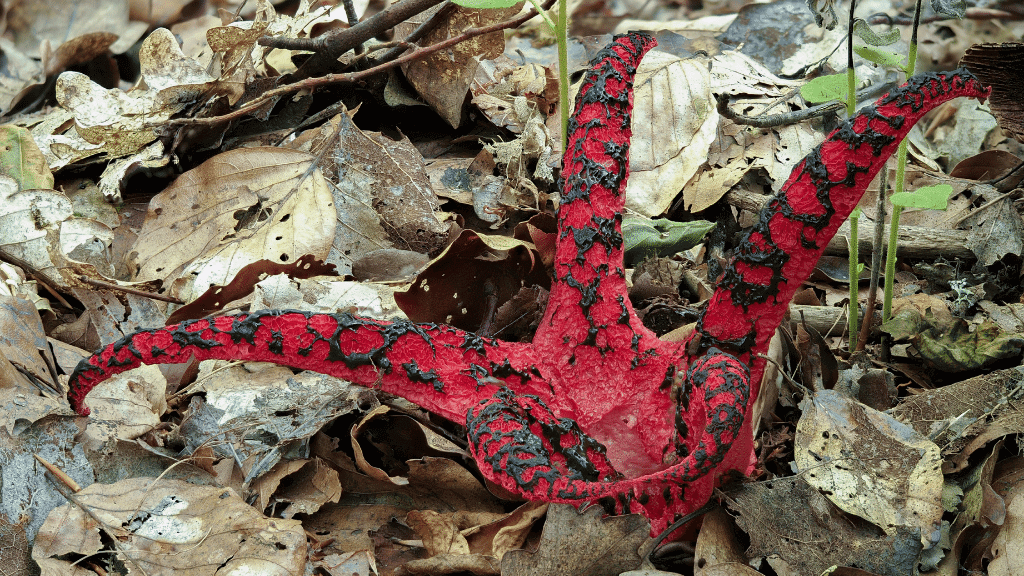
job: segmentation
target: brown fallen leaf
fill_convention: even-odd
[[[338,502],[342,492],[338,477],[338,472],[318,458],[305,460],[290,460],[280,462],[266,474],[254,481],[250,487],[252,491],[259,494],[258,509],[265,510],[271,505],[279,505],[282,509],[274,514],[286,518],[292,518],[297,514],[313,514],[328,502]]]
[[[231,489],[208,486],[198,486],[179,480],[132,478],[108,485],[95,483],[78,493],[76,499],[80,505],[66,504],[52,511],[36,537],[33,558],[45,572],[67,574],[71,572],[71,561],[65,555],[94,555],[110,545],[101,543],[97,522],[102,522],[106,531],[116,533],[119,540],[115,549],[125,564],[144,571],[150,576],[173,575],[194,576],[234,571],[283,576],[302,572],[306,563],[306,538],[300,523],[295,520],[267,518],[246,503]]]
[[[716,573],[715,568],[719,566],[732,566],[738,563],[746,563],[746,558],[742,542],[734,520],[723,508],[716,508],[704,516],[697,539],[694,556],[694,576],[711,576]],[[720,567],[719,571],[726,569]],[[724,574],[730,572],[718,572]]]
[[[992,560],[988,567],[988,576],[1011,576],[1019,573],[1020,568],[1024,565],[1024,482],[1018,482],[1010,492],[1006,494],[1006,518],[991,546]]]
[[[602,518],[603,510],[595,505],[581,513],[569,504],[551,504],[549,508],[539,546],[537,551],[513,550],[504,555],[501,565],[502,576],[545,576],[549,575],[570,576],[617,576],[622,572],[638,568],[642,561],[639,550],[649,538],[650,528],[649,520],[635,514]]]
[[[546,288],[551,282],[532,243],[499,236],[486,235],[464,230],[453,243],[418,275],[416,280],[407,291],[395,293],[395,300],[411,320],[418,322],[439,322],[470,330],[477,330],[486,321],[493,317],[498,307],[513,297],[522,287],[538,285]],[[491,294],[486,294],[489,286]]]
[[[923,544],[936,545],[943,512],[941,501],[943,481],[939,448],[932,441],[885,413],[874,410],[835,391],[826,390],[814,393],[801,403],[803,414],[797,426],[794,451],[795,462],[805,481],[821,491],[834,504],[849,513],[870,521],[890,536],[902,529],[919,532]]]
[[[898,525],[891,536],[879,535],[878,530],[848,517],[799,476],[743,485],[728,503],[730,509],[739,513],[736,517],[737,525],[749,535],[751,540],[747,555],[752,558],[768,557],[779,573],[802,574],[824,574],[830,567],[855,565],[874,571],[883,576],[904,576],[913,572],[922,548],[917,531]]]
[[[188,301],[201,294],[212,284],[228,284],[245,265],[267,258],[280,263],[288,263],[308,254],[321,260],[327,257],[335,231],[336,215],[330,187],[315,164],[315,158],[307,153],[277,148],[234,149],[218,155],[179,177],[172,185],[154,197],[134,248],[139,278],[163,280],[175,296]]]

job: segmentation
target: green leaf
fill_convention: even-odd
[[[453,0],[454,3],[464,7],[479,9],[483,8],[486,9],[509,8],[520,2],[522,0]]]
[[[842,73],[818,77],[813,79],[801,87],[801,96],[807,101],[811,103],[817,103],[835,100],[846,100],[847,96],[847,81],[846,72]]]
[[[653,220],[645,218],[627,215],[623,219],[622,229],[625,246],[625,260],[627,266],[632,266],[647,258],[654,257],[667,257],[697,245],[710,230],[714,228],[715,223],[705,221],[677,222],[666,219]]]
[[[895,28],[881,34],[875,33],[867,22],[857,17],[854,22],[854,34],[870,46],[888,46],[898,41],[900,37],[900,31]]]
[[[904,56],[893,51],[880,49],[868,46],[862,46],[860,47],[855,47],[854,51],[863,58],[886,68],[900,68],[903,66]]]
[[[955,373],[983,368],[1004,359],[1018,356],[1024,346],[1024,335],[1004,331],[989,319],[972,328],[966,321],[956,318],[950,318],[944,321],[936,318],[929,308],[923,316],[919,310],[909,308],[900,312],[897,317],[883,324],[881,330],[890,334],[897,340],[908,339],[916,348],[927,366],[949,373]]]
[[[38,147],[27,129],[9,124],[0,126],[0,173],[7,175],[17,181],[20,190],[37,189],[52,189],[54,185],[54,179],[43,154]]]
[[[893,205],[908,208],[930,209],[937,210],[945,210],[948,204],[948,199],[953,190],[951,186],[944,184],[924,187],[912,192],[902,192],[891,195],[891,201]]]

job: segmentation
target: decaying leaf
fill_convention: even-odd
[[[564,504],[553,504],[548,507],[548,513],[538,550],[532,553],[524,550],[515,550],[504,555],[501,564],[503,576],[530,576],[542,574],[559,574],[565,576],[616,576],[620,573],[640,567],[641,559],[639,553],[641,547],[649,538],[649,522],[640,515],[630,515],[602,518],[602,510],[596,505],[581,513],[571,506]]]
[[[334,378],[309,372],[293,375],[289,369],[276,365],[235,366],[215,369],[211,363],[202,365],[198,382],[205,394],[205,402],[200,396],[193,397],[180,430],[187,454],[208,445],[221,457],[240,461],[245,484],[267,472],[298,445],[314,435],[328,422],[339,416],[353,411],[357,406],[372,403],[372,397],[362,390],[348,386]]]
[[[152,126],[165,121],[203,93],[208,83],[214,80],[194,62],[184,56],[170,31],[161,28],[146,37],[140,51],[140,61],[149,89],[138,89],[127,93],[120,90],[107,90],[95,83],[86,75],[76,72],[65,72],[58,78],[56,91],[59,104],[75,116],[74,132],[89,144],[100,145],[100,149],[88,148],[94,152],[101,150],[114,157],[133,154],[157,138]]]
[[[113,438],[126,439],[134,439],[150,431],[160,423],[160,418],[166,410],[165,394],[168,382],[158,368],[154,370],[147,369],[133,372],[104,383],[101,393],[97,399],[97,410],[101,410],[102,417],[89,422],[85,437],[93,447]]]
[[[461,124],[462,106],[480,59],[498,57],[505,46],[502,32],[493,32],[459,44],[448,50],[437,53],[402,66],[406,77],[433,109],[453,127],[457,128]],[[424,40],[427,44],[442,41],[472,26],[483,26],[506,19],[519,11],[518,7],[495,9],[472,9],[459,6],[452,10],[425,36]],[[407,33],[432,15],[434,11],[429,11],[399,28],[399,33]]]
[[[1018,356],[1024,344],[1024,334],[1004,332],[994,322],[986,321],[972,327],[967,321],[960,318],[938,319],[927,310],[922,316],[921,311],[907,307],[882,326],[882,330],[890,334],[896,339],[909,339],[920,353],[923,360],[930,366],[949,373],[957,373],[984,367],[1002,359]]]
[[[907,398],[889,412],[897,419],[912,426],[920,433],[930,438],[942,447],[945,455],[944,473],[958,472],[965,468],[972,454],[992,441],[1005,435],[1024,432],[1024,414],[1021,414],[1020,400],[1024,394],[1024,369],[1018,368],[1001,370],[972,378]]]
[[[135,260],[138,264],[137,279],[158,279],[173,286],[171,292],[189,301],[214,284],[227,284],[244,266],[266,258],[285,264],[307,254],[322,259],[328,256],[336,221],[335,210],[330,188],[315,163],[315,158],[303,152],[278,148],[253,148],[234,150],[220,154],[181,176],[151,201],[150,210],[135,245]]]
[[[1019,483],[1005,496],[1006,506],[1006,517],[1003,524],[991,546],[992,560],[988,567],[988,575],[993,576],[1010,576],[1016,572],[1020,566],[1024,566],[1024,483]]]
[[[521,288],[536,285],[547,286],[549,282],[531,243],[499,236],[482,235],[465,229],[452,244],[418,275],[412,286],[406,291],[395,294],[396,301],[410,319],[420,322],[442,322],[474,331],[493,316],[499,305],[511,299]]]
[[[627,216],[623,218],[622,230],[626,249],[625,263],[630,267],[647,258],[656,257],[669,257],[699,244],[701,240],[716,224],[705,221],[677,222],[666,219],[650,219]]]
[[[251,485],[251,490],[259,495],[256,509],[265,510],[270,506],[280,507],[279,515],[283,518],[293,518],[297,514],[314,514],[324,505],[330,502],[338,502],[342,491],[339,481],[338,472],[318,458],[299,460],[289,460],[280,462]]]
[[[836,505],[847,512],[868,520],[891,536],[902,530],[919,533],[923,546],[937,545],[942,514],[941,498],[943,483],[939,447],[912,428],[883,413],[872,409],[831,390],[817,391],[801,403],[803,414],[797,426],[794,457],[799,470],[810,485],[820,490]]]
[[[436,215],[437,201],[424,167],[422,156],[406,137],[396,141],[382,134],[363,131],[350,118],[356,113],[347,111],[334,117],[319,133],[311,148],[313,153],[325,157],[323,169],[328,180],[338,184],[332,188],[338,225],[327,262],[337,265],[340,274],[350,273],[352,261],[372,251],[387,248],[407,249],[427,254],[440,250],[448,239],[448,226],[439,221]]]
[[[306,562],[306,538],[299,521],[267,518],[246,503],[232,489],[209,486],[199,486],[177,480],[133,478],[110,485],[95,483],[76,494],[76,504],[66,504],[50,513],[36,540],[32,558],[46,571],[69,573],[71,561],[61,558],[67,554],[93,555],[110,544],[100,545],[100,533],[114,534],[119,538],[111,550],[118,553],[126,564],[153,576],[174,574],[255,573],[277,576],[301,573]]]
[[[0,479],[4,485],[3,504],[9,510],[18,510],[17,522],[24,527],[27,538],[38,546],[37,535],[51,510],[66,503],[66,500],[47,478],[36,456],[42,457],[80,485],[87,485],[93,482],[95,469],[86,456],[83,446],[74,440],[81,430],[71,419],[51,416],[58,410],[51,399],[28,400],[25,394],[4,397],[3,413],[18,413],[26,407],[29,411],[26,416],[42,412],[41,417],[31,423],[11,421],[0,427]],[[73,541],[88,548],[90,544],[85,537]]]
[[[543,517],[548,507],[546,503],[528,502],[509,514],[491,513],[443,513],[427,510],[410,512],[406,518],[407,523],[421,536],[429,558],[407,562],[405,569],[413,573],[436,574],[465,570],[479,575],[500,574],[501,560],[506,552],[521,547],[530,531],[533,523]]]
[[[803,480],[808,475],[743,485],[737,493],[733,493],[728,506],[738,514],[736,522],[751,538],[748,557],[767,557],[778,573],[821,574],[836,566],[856,566],[881,576],[904,576],[913,572],[922,548],[918,531],[904,526],[896,526],[889,535],[881,535],[876,528],[865,526],[847,517],[816,489]]]

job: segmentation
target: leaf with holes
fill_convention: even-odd
[[[337,219],[329,186],[310,154],[281,148],[244,148],[219,154],[181,176],[170,186],[152,199],[145,221],[134,246],[137,280],[161,279],[174,296],[187,300],[197,297],[213,284],[227,285],[244,266],[266,258],[284,265],[308,254],[323,260],[329,253]]]

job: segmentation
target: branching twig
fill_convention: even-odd
[[[748,116],[733,111],[729,106],[729,95],[716,95],[719,113],[737,124],[746,125],[762,128],[771,128],[799,123],[832,112],[837,112],[845,109],[846,103],[839,100],[824,103],[801,110],[780,114],[756,116]],[[858,93],[858,101],[871,100],[881,91],[891,87],[887,84],[876,84]]]
[[[272,99],[301,90],[314,90],[318,88],[335,84],[350,84],[362,81],[393,67],[423,58],[429,55],[451,47],[462,42],[481,35],[509,28],[515,28],[537,15],[536,11],[532,10],[524,15],[501,22],[482,27],[469,28],[459,35],[426,47],[414,50],[396,59],[362,71],[340,74],[330,74],[313,78],[308,78],[270,90],[239,108],[227,114],[204,118],[182,118],[170,120],[162,125],[166,127],[206,125],[214,125],[240,118],[260,108]],[[545,9],[549,8],[556,0],[545,0]]]
[[[315,54],[306,61],[295,74],[296,78],[302,79],[320,76],[334,65],[339,57],[348,51],[383,33],[411,17],[431,8],[445,0],[405,0],[387,8],[353,27],[325,34],[315,39],[303,38],[264,37],[259,39],[259,45],[292,50],[312,50]]]
[[[123,286],[94,279],[88,277],[83,275],[78,278],[84,283],[107,289],[136,295],[156,300],[182,305],[187,303],[177,298],[152,292],[144,291],[129,287]]]

